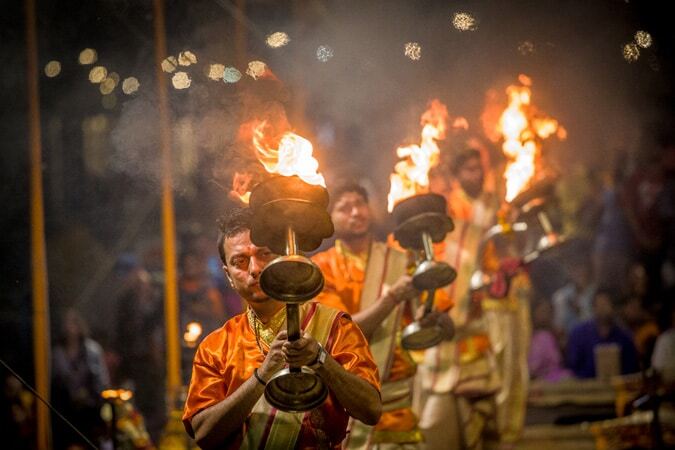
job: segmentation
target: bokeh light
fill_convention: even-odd
[[[172,78],[172,83],[175,89],[185,89],[189,88],[191,84],[191,80],[189,76],[186,72],[179,71],[174,74]]]
[[[534,53],[535,49],[534,43],[530,41],[524,41],[520,43],[518,47],[518,51],[521,55],[526,56],[531,54]]]
[[[188,50],[181,52],[178,57],[178,64],[182,66],[189,66],[197,63],[197,57],[195,54]]]
[[[623,56],[626,61],[630,63],[637,61],[640,55],[639,47],[634,43],[631,42],[623,46]]]
[[[79,65],[89,65],[95,63],[98,59],[96,50],[90,48],[86,48],[80,52],[78,59]]]
[[[223,77],[225,68],[225,66],[221,64],[210,64],[209,69],[207,76],[211,79],[215,81],[219,81],[224,78]]]
[[[89,75],[89,82],[96,84],[100,83],[107,78],[107,69],[103,66],[95,66],[90,70]]]
[[[652,44],[652,37],[648,32],[644,31],[637,31],[635,34],[634,39],[636,44],[640,47],[645,48],[649,48]]]
[[[161,66],[163,71],[167,73],[173,73],[176,69],[178,64],[177,59],[173,56],[169,56],[162,61]]]
[[[256,61],[258,60],[249,62],[248,67],[246,73],[254,79],[256,80],[263,75],[266,69],[266,65],[263,61]]]
[[[45,66],[44,71],[47,77],[53,78],[59,75],[61,71],[61,64],[59,61],[53,60],[48,62]]]
[[[458,12],[453,15],[452,22],[454,28],[460,31],[473,31],[477,29],[477,22],[475,18],[471,14],[464,12]]]
[[[117,83],[113,77],[109,76],[108,75],[99,85],[99,89],[101,93],[101,94],[106,95],[112,93],[117,85]]]
[[[290,38],[286,33],[282,32],[276,32],[267,36],[266,41],[267,45],[272,48],[278,48],[282,47],[286,45],[290,42]]]
[[[122,86],[122,90],[126,95],[130,95],[139,90],[140,84],[137,78],[133,77],[128,77],[123,81]]]
[[[407,42],[404,47],[404,55],[411,59],[415,61],[421,59],[421,46],[416,42]]]
[[[234,67],[225,67],[223,74],[223,81],[227,83],[234,83],[238,82],[241,78],[242,74],[239,70]]]
[[[316,54],[317,59],[322,62],[326,62],[331,59],[334,55],[332,48],[328,46],[324,45],[320,45],[317,49]]]

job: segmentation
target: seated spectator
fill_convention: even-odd
[[[553,331],[552,315],[553,309],[550,301],[541,301],[534,305],[533,316],[533,324],[534,332],[532,338],[528,360],[528,365],[531,378],[541,380],[554,382],[571,376],[571,373],[566,369],[562,365],[563,358],[558,343],[557,339]]]
[[[100,345],[88,336],[88,328],[79,313],[73,309],[67,309],[63,315],[56,344],[53,350],[52,361],[52,397],[54,406],[91,440],[96,441],[98,436],[102,436],[103,424],[99,412],[102,404],[101,391],[109,387],[108,371],[103,358],[103,351]],[[85,445],[84,440],[67,426],[54,427],[54,448],[63,449]]]
[[[566,335],[579,323],[590,319],[592,315],[592,299],[597,289],[597,285],[593,282],[592,269],[591,264],[585,259],[582,260],[576,259],[568,263],[567,272],[570,279],[567,283],[556,291],[553,295],[553,324],[557,331]]]
[[[651,356],[653,350],[655,341],[659,333],[659,329],[656,322],[650,314],[643,306],[639,297],[630,297],[624,303],[621,310],[621,314],[623,321],[630,331],[631,331],[642,367],[649,367]]]
[[[620,362],[622,374],[637,372],[639,369],[637,353],[632,338],[628,332],[617,325],[612,294],[606,290],[599,290],[593,298],[593,319],[580,324],[573,329],[569,337],[567,348],[567,358],[568,366],[578,378],[592,378],[596,376],[595,355],[595,347],[604,344],[617,344],[620,350]]]
[[[652,366],[659,374],[664,384],[672,388],[675,387],[675,307],[670,310],[670,327],[662,334],[657,338],[652,357]]]

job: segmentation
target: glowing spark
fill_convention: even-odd
[[[55,77],[59,75],[61,71],[61,64],[59,61],[53,60],[51,61],[50,61],[46,64],[44,69],[46,76],[51,78]]]
[[[649,48],[652,44],[652,37],[648,32],[644,31],[637,31],[635,34],[634,39],[636,44],[640,47],[645,48]]]
[[[322,62],[326,62],[331,59],[334,55],[333,51],[331,47],[324,45],[322,45],[317,48],[316,55],[317,59]]]
[[[162,61],[161,66],[163,71],[167,73],[173,73],[176,69],[178,64],[177,59],[173,56],[169,56]]]
[[[179,71],[181,72],[176,72],[172,78],[172,83],[175,89],[185,89],[190,87],[191,81],[189,75],[185,72]]]
[[[122,86],[122,90],[126,95],[130,95],[134,93],[139,89],[140,85],[140,84],[137,78],[133,77],[127,77],[123,82]]]
[[[239,81],[241,79],[242,75],[240,71],[233,67],[227,67],[226,69],[225,67],[223,74],[223,78],[224,82],[229,83],[235,83]]]
[[[276,32],[267,36],[266,42],[269,47],[274,48],[278,48],[282,47],[286,45],[290,42],[290,38],[286,33],[282,32]]]
[[[90,70],[89,77],[89,82],[96,84],[100,83],[107,78],[107,69],[103,66],[95,66]]]
[[[623,56],[626,61],[630,63],[637,61],[640,55],[639,46],[634,43],[629,43],[623,46]]]
[[[530,54],[534,53],[535,48],[533,43],[530,41],[524,41],[519,44],[518,49],[519,53],[520,53],[524,56],[530,55]]]
[[[460,31],[473,31],[477,29],[477,23],[475,18],[471,14],[464,12],[458,12],[453,15],[452,22],[454,28]]]
[[[248,68],[246,72],[249,76],[256,80],[263,75],[267,67],[265,63],[261,61],[252,61],[248,63]]]
[[[219,81],[224,78],[223,77],[225,68],[225,66],[221,64],[211,64],[209,67],[209,72],[207,76],[211,79],[215,81]]]
[[[78,59],[79,65],[87,65],[95,63],[98,59],[96,50],[90,48],[86,48],[80,52]]]
[[[109,76],[108,75],[99,85],[99,89],[102,94],[105,95],[112,93],[115,88],[117,84],[117,83],[113,77]]]
[[[421,59],[421,46],[416,42],[407,42],[404,47],[404,55],[411,59],[415,61]]]
[[[197,58],[195,54],[188,50],[181,52],[178,57],[178,64],[182,66],[189,66],[192,64],[196,64],[197,62]]]
[[[116,94],[112,93],[107,95],[103,95],[101,100],[103,108],[109,110],[110,110],[114,109],[117,104],[117,99]]]

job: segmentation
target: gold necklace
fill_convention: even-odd
[[[267,355],[261,343],[261,340],[269,347],[276,336],[279,332],[285,320],[285,308],[280,309],[270,320],[267,326],[261,322],[251,307],[247,308],[247,317],[249,321],[249,325],[253,328],[256,339],[257,346],[263,355]]]

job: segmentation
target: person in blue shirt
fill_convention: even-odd
[[[620,350],[621,373],[625,374],[639,371],[638,356],[632,337],[629,332],[617,324],[612,293],[607,290],[598,290],[593,298],[593,318],[576,326],[570,334],[567,347],[567,362],[568,366],[578,378],[592,378],[596,376],[596,372],[594,350],[596,346],[603,344],[617,344]]]

